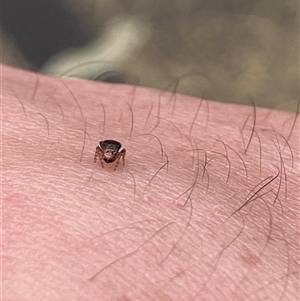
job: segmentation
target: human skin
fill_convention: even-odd
[[[295,114],[246,106],[218,103],[144,88],[48,77],[2,66],[2,163],[2,218],[3,240],[2,248],[3,300],[123,300],[297,300],[299,295],[299,122]],[[115,172],[113,164],[102,166],[94,163],[94,153],[99,140],[116,139],[127,149],[125,166],[121,161]]]

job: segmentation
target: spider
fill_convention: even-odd
[[[123,162],[124,165],[125,163],[125,159],[126,149],[122,149],[119,153],[119,151],[121,147],[122,146],[120,142],[113,140],[103,140],[105,141],[100,141],[98,146],[96,147],[94,159],[94,163],[98,162],[97,161],[97,157],[99,158],[102,168],[104,168],[104,166],[103,161],[107,163],[111,163],[116,162],[115,164],[114,171],[115,171],[118,165],[121,158],[122,158]]]

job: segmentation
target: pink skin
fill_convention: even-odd
[[[251,135],[255,118],[253,107],[202,101],[186,96],[176,96],[150,89],[46,77],[2,66],[2,191],[3,244],[2,248],[3,280],[3,300],[127,300],[297,300],[299,289],[299,230],[299,123],[294,114],[256,108],[255,132]],[[102,166],[93,162],[95,147],[103,139],[117,139],[126,149],[126,166],[121,161],[115,172],[113,164]],[[227,145],[227,151],[221,141]]]

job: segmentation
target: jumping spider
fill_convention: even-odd
[[[115,171],[118,165],[121,158],[122,158],[123,164],[125,164],[125,159],[126,149],[122,149],[119,153],[119,151],[121,147],[122,146],[120,142],[113,140],[103,140],[105,141],[100,141],[98,146],[96,148],[94,159],[94,163],[98,162],[97,161],[97,157],[99,158],[102,168],[104,168],[104,166],[103,161],[107,163],[111,163],[116,162],[115,164],[114,171]]]

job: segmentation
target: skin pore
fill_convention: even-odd
[[[225,104],[144,88],[48,77],[2,66],[2,197],[3,243],[2,247],[3,295],[4,300],[209,300],[298,300],[299,290],[299,121],[296,114],[248,106]],[[121,161],[115,172],[113,163],[103,167],[93,162],[96,145],[104,139],[118,140],[126,150],[125,167]]]

